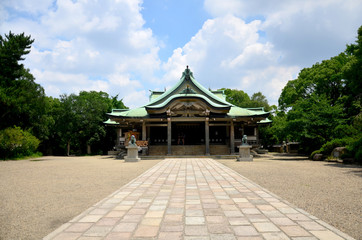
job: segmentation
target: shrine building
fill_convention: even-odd
[[[137,141],[137,145],[147,149],[145,155],[227,155],[234,154],[237,150],[237,146],[241,144],[242,135],[247,135],[248,143],[254,147],[260,147],[260,143],[258,127],[262,124],[267,124],[271,122],[267,118],[270,112],[265,112],[263,108],[244,108],[238,107],[226,101],[223,90],[212,91],[207,89],[197,82],[189,68],[187,67],[176,85],[166,91],[151,91],[149,104],[133,109],[114,109],[108,115],[110,119],[104,123],[113,126],[117,128],[117,138],[116,149],[127,144],[131,135],[135,136]]]

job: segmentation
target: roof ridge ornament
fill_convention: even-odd
[[[189,85],[187,85],[186,88],[181,91],[180,94],[196,94],[196,93],[192,88],[191,89]]]
[[[193,79],[193,74],[189,68],[189,66],[187,65],[185,70],[182,75],[182,79],[184,76],[186,79],[190,79],[191,76]]]

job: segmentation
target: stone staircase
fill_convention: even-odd
[[[174,145],[172,146],[171,147],[172,154],[173,156],[194,155],[205,155],[205,145]],[[152,146],[153,145],[149,146],[149,156],[166,156],[167,154],[167,145],[160,145]],[[229,155],[230,153],[229,147],[226,145],[210,145],[210,155]]]

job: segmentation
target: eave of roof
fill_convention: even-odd
[[[170,97],[165,101],[157,105],[146,105],[145,108],[148,109],[153,109],[162,108],[166,106],[172,102],[173,100],[180,99],[198,99],[202,100],[208,104],[209,105],[215,108],[230,109],[230,104],[226,105],[227,104],[218,104],[212,101],[208,98],[203,95],[197,94],[175,94]]]

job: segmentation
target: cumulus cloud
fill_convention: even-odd
[[[284,57],[282,63],[287,64],[301,64],[305,66],[334,56],[340,52],[345,50],[345,45],[353,40],[356,35],[357,30],[361,23],[362,19],[360,12],[362,11],[362,2],[358,0],[352,0],[348,1],[340,0],[272,0],[268,1],[258,0],[253,1],[239,0],[227,0],[223,1],[211,0],[205,0],[204,5],[205,9],[215,17],[218,17],[230,13],[245,20],[252,19],[261,19],[263,22],[259,29],[266,33],[268,40],[272,42],[275,48],[283,52]]]
[[[145,21],[142,16],[142,0],[106,0],[102,1],[72,0],[14,0],[3,0],[0,6],[0,30],[2,34],[11,32],[30,34],[35,41],[25,63],[45,90],[47,95],[57,97],[61,94],[77,92],[81,90],[95,90],[108,92],[112,96],[118,94],[128,106],[134,107],[146,104],[148,97],[147,89],[160,89],[171,86],[177,82],[186,66],[189,65],[197,80],[206,87],[216,89],[224,87],[242,89],[250,95],[261,90],[271,104],[276,104],[281,91],[288,80],[296,78],[300,69],[310,66],[316,62],[336,55],[345,49],[346,44],[354,42],[357,30],[362,21],[362,2],[358,0],[272,0],[268,1],[260,0],[204,0],[204,8],[210,18],[206,19],[201,29],[181,47],[174,49],[172,55],[167,59],[159,59],[159,51],[166,43],[160,42],[151,29],[145,27]]]
[[[56,97],[60,94],[76,92],[80,90],[94,90],[105,91],[112,95],[122,93],[125,100],[132,90],[136,93],[143,91],[140,81],[130,80],[139,77],[146,84],[154,78],[147,79],[146,76],[153,76],[153,72],[159,68],[160,61],[158,57],[158,43],[151,30],[144,27],[145,22],[140,12],[142,1],[138,0],[133,1],[125,0],[89,1],[81,0],[77,1],[67,0],[50,1],[46,0],[36,0],[37,4],[21,0],[18,1],[6,1],[4,6],[8,14],[0,25],[1,32],[5,33],[10,30],[16,33],[24,32],[33,37],[35,41],[25,63],[26,67],[30,68],[37,80],[45,89],[47,94]],[[143,98],[134,98],[134,103],[142,104]],[[16,19],[11,16],[12,12],[17,14]]]
[[[163,66],[166,72],[164,82],[173,81],[186,64],[190,65],[197,79],[206,87],[217,88],[225,87],[230,88],[236,88],[246,91],[249,95],[259,91],[266,95],[271,104],[276,104],[281,91],[287,81],[296,78],[298,73],[302,68],[309,67],[318,61],[324,60],[336,55],[345,50],[345,45],[354,41],[358,27],[362,20],[360,12],[362,8],[362,2],[355,0],[348,1],[338,0],[275,1],[217,0],[204,0],[204,8],[214,17],[205,22],[202,28],[192,39],[181,48],[176,49],[173,54]]]
[[[258,32],[261,27],[261,21],[257,20],[247,23],[240,18],[230,14],[222,17],[207,20],[200,31],[182,48],[176,49],[173,54],[163,66],[167,73],[164,77],[164,80],[170,82],[180,76],[180,73],[188,63],[191,69],[194,73],[195,78],[206,87],[214,89],[225,88],[236,88],[245,91],[250,95],[259,91],[263,92],[267,97],[271,103],[276,103],[283,85],[279,83],[286,83],[300,69],[295,66],[278,66],[282,54],[275,50],[272,43],[260,41],[260,37]]]

